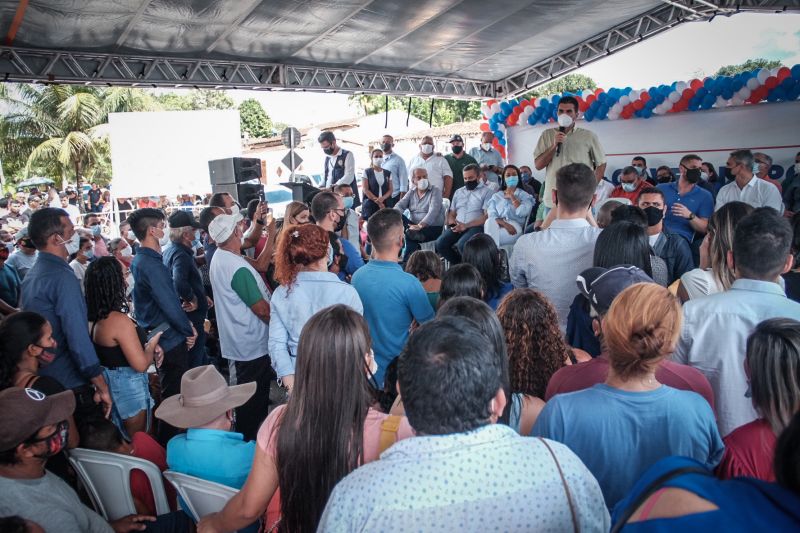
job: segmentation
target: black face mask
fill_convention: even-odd
[[[335,232],[341,232],[344,228],[347,222],[347,217],[348,211],[346,208],[344,211],[344,216],[340,216],[340,218],[335,227]]]
[[[392,148],[392,144],[390,143],[383,143],[382,146],[383,151],[386,153],[386,152],[390,152]]]
[[[324,153],[327,155],[332,155],[334,152],[335,151],[333,147],[329,147],[327,148],[323,148]]]
[[[685,176],[686,181],[691,184],[695,184],[699,182],[701,178],[701,169],[687,169]]]
[[[672,182],[672,177],[668,175],[666,176],[657,176],[657,182],[660,183],[668,183]]]
[[[466,189],[471,191],[477,188],[478,184],[477,180],[472,180],[474,181],[465,181],[465,185]]]
[[[654,206],[650,206],[643,210],[647,217],[647,222],[649,227],[654,226],[661,222],[663,217],[663,213],[662,209]]]
[[[463,150],[463,146],[452,146],[452,152],[455,154],[460,154]]]

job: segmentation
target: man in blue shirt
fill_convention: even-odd
[[[499,152],[492,147],[492,143],[495,135],[491,132],[483,132],[481,135],[481,143],[479,147],[473,147],[468,154],[475,159],[480,166],[481,170],[485,171],[487,180],[492,183],[499,183],[499,179],[498,174],[502,172],[503,168],[503,159]]]
[[[335,232],[338,236],[347,223],[347,212],[341,195],[328,191],[324,191],[314,196],[311,205],[311,212],[317,225],[329,232]],[[339,237],[340,246],[347,257],[347,263],[343,272],[339,272],[339,276],[344,282],[360,268],[364,266],[364,262],[358,249],[346,239]]]
[[[194,368],[206,364],[205,342],[206,338],[204,324],[211,299],[206,296],[201,273],[195,261],[195,256],[192,245],[199,237],[199,229],[200,225],[188,211],[177,211],[169,217],[170,237],[172,244],[163,254],[163,261],[172,274],[173,285],[181,301],[182,306],[197,333],[195,344],[189,351],[189,368]]]
[[[256,445],[255,441],[244,441],[243,435],[232,430],[234,409],[244,404],[255,392],[257,384],[253,382],[229,387],[221,374],[211,365],[191,369],[185,373],[181,381],[180,394],[165,398],[155,413],[156,417],[175,427],[187,429],[186,433],[175,436],[167,444],[167,464],[171,470],[240,489],[244,485],[251,467]]]
[[[683,157],[680,162],[680,176],[677,182],[661,184],[657,187],[664,193],[667,210],[664,222],[667,231],[683,236],[690,243],[694,242],[696,233],[702,236],[706,233],[708,221],[714,210],[714,201],[711,194],[697,185],[701,179],[701,167],[702,160],[698,155],[690,154]]]
[[[382,389],[385,370],[391,361],[399,355],[408,337],[409,328],[414,319],[420,324],[434,318],[434,311],[420,282],[414,276],[403,271],[399,263],[405,247],[404,227],[401,212],[390,208],[384,208],[372,215],[368,224],[368,234],[373,247],[373,259],[353,275],[352,284],[358,293],[364,308],[364,316],[369,326],[375,358],[379,368],[375,375],[378,386]]]
[[[51,363],[40,368],[39,374],[55,379],[66,388],[72,390],[76,398],[75,419],[95,415],[98,409],[96,403],[100,403],[107,416],[111,410],[112,400],[93,344],[89,336],[86,304],[78,281],[67,261],[69,254],[77,251],[79,238],[66,211],[54,208],[43,208],[32,215],[28,228],[29,238],[39,252],[38,259],[22,283],[21,303],[24,310],[38,313],[46,318],[52,327],[52,337],[56,342],[55,357]]]
[[[130,268],[135,280],[133,295],[133,300],[138,324],[146,330],[165,328],[159,343],[164,352],[164,359],[159,371],[162,395],[166,397],[179,393],[181,377],[188,368],[188,350],[194,346],[197,336],[197,332],[182,308],[179,296],[175,290],[171,273],[164,264],[160,249],[170,241],[164,213],[154,208],[137,209],[129,216],[128,221],[141,245],[139,252],[134,257]],[[163,444],[176,433],[175,429],[162,424],[159,430],[159,441]]]

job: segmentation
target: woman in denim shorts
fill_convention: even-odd
[[[91,263],[86,273],[85,283],[90,335],[100,362],[113,399],[112,419],[126,438],[130,439],[137,431],[148,431],[150,427],[151,411],[154,403],[150,394],[147,370],[151,363],[159,364],[164,354],[158,344],[160,332],[146,343],[145,334],[128,315],[128,305],[126,297],[126,285],[121,266],[114,257],[102,257]]]

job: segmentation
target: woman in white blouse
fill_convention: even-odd
[[[735,229],[741,219],[753,211],[753,207],[745,203],[736,201],[725,204],[712,215],[708,223],[707,234],[700,248],[700,267],[687,272],[681,276],[677,294],[682,302],[727,290],[731,287],[735,278],[733,270],[729,265],[727,260],[728,252],[732,250]]]
[[[508,165],[504,168],[499,191],[493,194],[489,201],[487,208],[488,218],[484,225],[484,232],[491,236],[498,247],[505,245],[513,245],[522,234],[527,220],[534,206],[534,198],[520,187],[520,171],[515,165]]]

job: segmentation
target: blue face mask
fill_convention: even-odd
[[[200,231],[198,230],[196,230],[194,236],[194,240],[193,238],[192,245],[193,247],[197,247],[199,245],[200,241]]]
[[[96,225],[91,227],[92,234],[95,236],[99,236],[101,233],[102,229],[101,225]]]
[[[91,248],[82,252],[85,257],[90,260],[94,258],[94,250]]]
[[[635,182],[631,183],[627,183],[623,182],[622,184],[621,182],[622,189],[626,192],[634,192],[636,189],[636,184]]]
[[[353,205],[353,197],[344,197],[343,200],[344,207],[348,209],[352,209]]]
[[[513,175],[511,176],[507,176],[505,179],[506,185],[513,188],[518,186],[519,182],[519,180],[518,176]]]
[[[525,184],[526,183],[531,180],[531,174],[526,172],[522,172],[521,174],[521,178]]]

